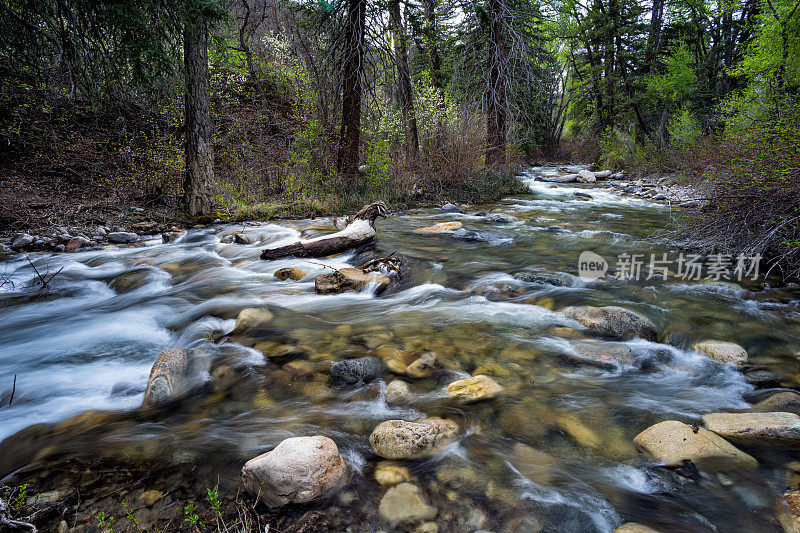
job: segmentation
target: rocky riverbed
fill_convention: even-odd
[[[448,205],[400,214],[377,222],[379,242],[372,248],[319,259],[259,260],[260,250],[335,232],[332,221],[298,221],[198,228],[137,238],[136,242],[59,254],[5,255],[0,326],[0,412],[3,416],[0,470],[7,475],[0,518],[35,523],[43,530],[74,532],[102,530],[345,531],[792,531],[798,524],[800,473],[795,457],[800,438],[800,371],[800,300],[792,288],[768,289],[763,276],[723,279],[706,265],[695,280],[669,264],[663,276],[619,277],[611,274],[620,256],[678,254],[664,237],[677,203],[605,183],[611,175],[583,183],[546,181],[566,173],[550,166],[520,176],[532,192],[486,206]],[[588,280],[579,275],[579,256],[588,250],[606,260],[609,271]],[[37,272],[58,274],[42,287]]]

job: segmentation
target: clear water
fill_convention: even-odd
[[[321,296],[314,293],[312,275],[301,282],[275,280],[275,270],[294,265],[314,275],[345,265],[351,254],[317,260],[260,261],[262,247],[334,231],[329,219],[193,229],[172,245],[154,239],[141,246],[59,255],[30,254],[40,272],[61,271],[43,291],[29,287],[36,276],[26,261],[11,255],[0,266],[0,274],[11,282],[0,288],[0,402],[7,404],[14,375],[18,376],[13,406],[0,408],[0,439],[39,422],[58,422],[88,410],[99,410],[60,426],[44,426],[25,446],[62,454],[103,454],[135,460],[218,463],[221,475],[235,478],[242,463],[290,436],[320,434],[332,437],[356,473],[348,489],[361,495],[354,503],[374,515],[384,490],[371,479],[375,461],[366,438],[377,424],[387,419],[442,415],[460,423],[460,440],[435,457],[406,463],[439,511],[440,526],[455,530],[532,527],[536,523],[551,531],[609,531],[629,520],[671,530],[772,530],[773,501],[786,489],[791,454],[771,453],[757,473],[708,477],[697,484],[647,462],[633,450],[632,438],[649,425],[670,418],[694,423],[703,413],[748,407],[755,391],[735,368],[668,345],[638,340],[624,342],[635,354],[635,364],[608,370],[572,364],[565,356],[573,349],[555,326],[578,326],[553,309],[575,304],[624,306],[649,316],[662,331],[677,329],[696,339],[710,338],[738,342],[748,349],[752,361],[795,380],[798,365],[792,354],[800,350],[800,303],[791,294],[745,285],[673,280],[583,282],[576,276],[579,252],[590,249],[613,261],[618,254],[675,252],[661,236],[677,214],[663,205],[585,185],[549,185],[534,178],[557,170],[540,166],[521,176],[532,192],[479,209],[515,217],[517,222],[497,225],[477,216],[418,209],[377,222],[380,255],[395,251],[408,258],[414,276],[406,290],[378,297],[370,291]],[[413,352],[437,351],[443,368],[432,377],[410,383],[416,399],[409,406],[390,406],[383,399],[391,374],[367,385],[343,387],[328,384],[326,370],[330,362],[380,349],[383,344]],[[151,365],[162,348],[197,348],[208,356],[199,380],[207,385],[176,406],[157,412],[138,410]],[[276,313],[268,335],[244,344],[302,346],[305,373],[292,374],[251,346],[209,340],[231,329],[239,310],[262,305]],[[446,384],[476,372],[492,374],[506,389],[500,400],[463,406],[446,400]],[[451,235],[418,235],[412,229],[450,220],[462,221],[465,229],[478,232],[477,241]],[[512,276],[522,271],[557,273],[569,283],[562,287],[523,282]],[[220,243],[221,237],[242,230],[260,243],[246,246]],[[90,428],[89,437],[65,437],[65,427]],[[6,443],[0,454],[21,454],[19,442]],[[544,453],[533,463],[520,443]],[[589,189],[592,200],[580,201],[572,193]]]

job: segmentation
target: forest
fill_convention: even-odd
[[[798,264],[798,85],[800,81],[800,13],[796,0],[695,0],[489,1],[411,0],[407,1],[121,0],[99,3],[79,0],[4,0],[0,17],[0,147],[8,188],[81,191],[77,198],[61,203],[88,203],[88,198],[224,219],[337,213],[381,198],[403,207],[434,201],[486,200],[517,187],[510,175],[532,162],[551,160],[587,162],[640,176],[657,175],[696,185],[708,201],[705,212],[682,222],[700,245],[740,251],[769,251],[792,274]],[[46,215],[29,206],[37,202],[17,193],[4,198],[6,228],[33,223]]]

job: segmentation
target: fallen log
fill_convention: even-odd
[[[345,251],[367,243],[374,239],[376,232],[374,226],[374,222],[377,217],[386,217],[388,213],[388,208],[382,200],[365,206],[354,215],[341,222],[336,226],[344,226],[339,232],[329,235],[301,241],[292,244],[274,248],[268,248],[263,250],[260,257],[265,260],[272,260],[287,257],[322,257]]]

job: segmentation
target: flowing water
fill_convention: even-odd
[[[761,469],[752,473],[705,476],[698,484],[646,461],[633,449],[632,437],[650,425],[669,418],[694,423],[706,412],[747,408],[759,395],[736,368],[672,346],[641,340],[624,341],[634,354],[633,363],[602,368],[571,363],[576,332],[557,326],[580,327],[556,311],[566,305],[619,305],[646,314],[662,332],[677,331],[691,339],[711,338],[738,342],[748,349],[752,361],[794,379],[798,365],[792,354],[800,350],[800,303],[791,294],[747,284],[672,279],[583,281],[576,275],[579,252],[591,249],[613,263],[620,253],[677,253],[660,236],[675,214],[667,206],[586,185],[551,185],[534,179],[557,169],[540,166],[520,177],[532,191],[480,209],[516,219],[502,224],[479,216],[421,209],[377,221],[379,256],[394,252],[406,258],[411,269],[402,291],[376,296],[371,285],[361,292],[317,296],[312,275],[346,265],[353,253],[317,260],[260,261],[261,248],[334,231],[329,219],[188,230],[176,243],[162,244],[159,236],[136,246],[58,255],[30,254],[39,272],[59,273],[42,291],[30,287],[36,276],[27,261],[11,255],[0,266],[0,274],[9,281],[0,290],[0,401],[7,405],[14,375],[18,375],[13,406],[0,408],[0,439],[39,422],[59,422],[84,411],[97,410],[69,422],[92,428],[91,439],[57,439],[62,426],[42,426],[37,442],[65,454],[97,453],[137,460],[216,463],[222,476],[235,478],[242,463],[290,436],[322,434],[333,438],[355,474],[347,490],[359,496],[345,505],[361,506],[372,520],[362,527],[380,527],[376,509],[384,490],[371,477],[376,461],[368,442],[369,434],[382,420],[442,416],[459,422],[459,440],[432,458],[405,462],[439,512],[438,522],[444,530],[610,531],[626,521],[638,521],[668,530],[774,530],[773,503],[791,482],[791,454],[760,455]],[[439,355],[440,369],[429,378],[409,381],[414,400],[406,406],[387,405],[383,395],[392,373],[367,384],[343,386],[330,383],[327,372],[331,361],[401,350],[412,356],[431,349]],[[198,379],[206,385],[165,410],[138,410],[153,360],[162,349],[174,347],[198,349],[206,363]],[[489,374],[506,389],[500,399],[461,406],[447,399],[446,384],[475,373]],[[240,309],[266,306],[276,315],[264,335],[238,343],[212,341],[232,328]],[[413,229],[454,219],[463,223],[464,231],[437,235],[413,234]],[[278,281],[272,273],[290,265],[312,274],[301,281]],[[222,237],[241,231],[261,242],[252,245],[222,244]],[[549,274],[559,285],[518,279],[519,273]],[[21,444],[6,440],[5,453],[15,453]],[[578,199],[573,192],[589,192],[591,200]]]

